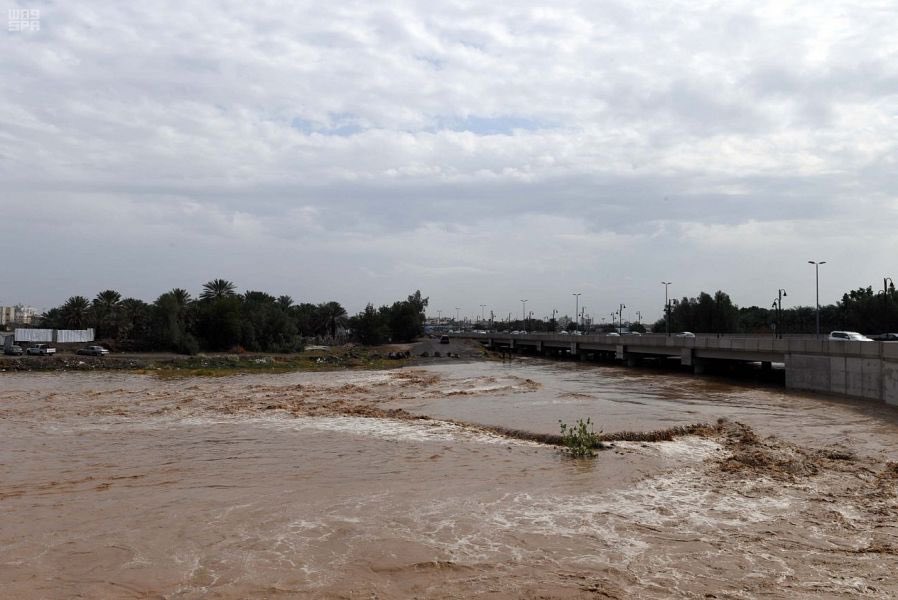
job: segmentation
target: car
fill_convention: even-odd
[[[34,346],[29,347],[26,351],[26,355],[48,355],[56,353],[56,348],[51,347],[47,344],[39,344]]]
[[[562,330],[558,333],[561,335],[570,335],[570,333],[569,332],[565,330]]]
[[[4,349],[4,354],[6,355],[17,356],[21,355],[25,352],[22,347],[18,345],[12,345]]]
[[[109,350],[102,346],[98,345],[92,345],[77,350],[76,353],[80,355],[105,356],[103,355],[109,354]]]
[[[898,341],[898,333],[882,333],[884,334],[873,335],[867,336],[871,339],[875,341],[892,342]]]
[[[606,333],[606,336],[611,337],[620,337],[621,335],[620,333],[616,332],[610,332]]]
[[[448,335],[442,335],[439,340],[440,345],[441,344],[448,344],[450,343],[450,339]]]
[[[691,338],[695,338],[696,337],[694,333],[686,331],[675,333],[675,337]]]
[[[849,331],[832,331],[828,337],[828,341],[863,341],[868,342],[873,340],[857,332]]]

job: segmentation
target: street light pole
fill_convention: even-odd
[[[571,294],[575,296],[575,320],[579,319],[579,298],[581,294],[582,293],[573,293]],[[576,324],[576,330],[579,331],[579,321]]]
[[[485,319],[485,315],[484,312],[486,304],[482,304],[480,305],[481,309],[481,321],[482,323]]]
[[[522,324],[526,331],[527,326],[526,323],[526,302],[529,300],[523,299],[521,300],[522,304],[522,319],[523,323]]]
[[[552,329],[553,333],[557,332],[557,326],[556,315],[558,311],[556,311],[558,310],[553,308],[552,315]]]
[[[777,328],[776,332],[778,338],[782,339],[782,298],[787,296],[786,289],[778,289],[778,298],[777,321]]]
[[[622,302],[619,306],[618,316],[619,334],[622,334],[622,310],[627,307]]]
[[[661,282],[665,287],[665,303],[664,307],[666,327],[666,332],[667,336],[670,336],[670,310],[668,296],[668,286],[673,282],[667,282],[663,281]]]
[[[816,288],[816,334],[819,339],[820,333],[820,315],[819,292],[819,266],[827,263],[824,261],[810,261],[809,259],[808,264],[815,264]]]

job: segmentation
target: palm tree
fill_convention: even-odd
[[[288,295],[282,295],[277,298],[277,304],[282,310],[287,311],[294,303],[292,298]]]
[[[121,294],[113,290],[106,290],[99,293],[93,301],[94,305],[99,306],[107,310],[113,310],[118,306],[122,299]]]
[[[186,307],[191,300],[190,293],[182,288],[173,288],[169,293],[175,301],[180,307]]]
[[[62,319],[66,326],[75,329],[83,329],[88,320],[90,308],[90,302],[84,296],[72,296],[61,306]]]
[[[117,324],[117,332],[122,339],[133,339],[141,337],[145,334],[149,317],[149,306],[144,301],[133,298],[126,298],[119,302]]]
[[[208,282],[203,285],[203,291],[200,297],[203,300],[208,300],[219,299],[225,297],[234,296],[236,293],[236,286],[232,282],[222,279],[215,279]]]
[[[344,308],[338,302],[332,301],[319,305],[320,314],[329,333],[332,338],[336,338],[336,331],[338,326],[343,326],[346,322],[347,318],[347,314]]]
[[[93,310],[97,328],[97,337],[118,337],[117,314],[122,299],[121,294],[113,290],[106,290],[99,293],[91,304]]]

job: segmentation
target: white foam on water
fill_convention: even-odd
[[[713,458],[723,451],[723,446],[714,440],[693,436],[685,436],[672,441],[652,442],[614,442],[614,446],[644,454],[661,456],[665,458],[675,458],[689,459],[694,462],[702,461]]]
[[[272,411],[273,414],[249,416],[240,415],[215,417],[211,416],[191,416],[173,421],[167,420],[167,424],[181,424],[187,426],[197,426],[247,424],[283,429],[336,432],[411,443],[423,443],[461,441],[480,444],[531,447],[543,447],[539,443],[511,439],[486,432],[476,431],[452,423],[419,419],[410,420],[349,416],[294,416],[285,414],[279,411]]]

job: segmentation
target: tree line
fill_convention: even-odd
[[[204,284],[199,297],[195,298],[186,290],[177,287],[162,294],[151,304],[135,298],[124,298],[115,290],[101,291],[92,301],[83,296],[71,296],[63,304],[44,313],[39,320],[39,327],[62,329],[95,329],[95,339],[122,350],[145,351],[173,351],[192,355],[202,350],[223,351],[238,349],[267,352],[299,352],[308,340],[331,343],[345,339],[354,339],[363,343],[381,343],[387,341],[409,341],[423,334],[424,310],[428,301],[418,290],[405,300],[377,310],[379,320],[372,334],[367,309],[351,319],[339,301],[296,304],[289,295],[274,296],[260,291],[237,292],[235,283],[222,279],[215,279]]]
[[[693,298],[686,297],[672,301],[669,309],[670,331],[691,331],[696,333],[799,334],[816,334],[817,308],[812,306],[784,307],[779,311],[779,301],[772,302],[770,307],[739,307],[733,304],[728,294],[718,290],[713,296],[704,292]],[[871,286],[858,288],[845,293],[837,303],[820,306],[820,331],[849,330],[870,334],[892,332],[898,332],[898,296],[892,283],[889,287],[877,292]],[[663,316],[651,326],[654,332],[664,332],[667,326]]]

